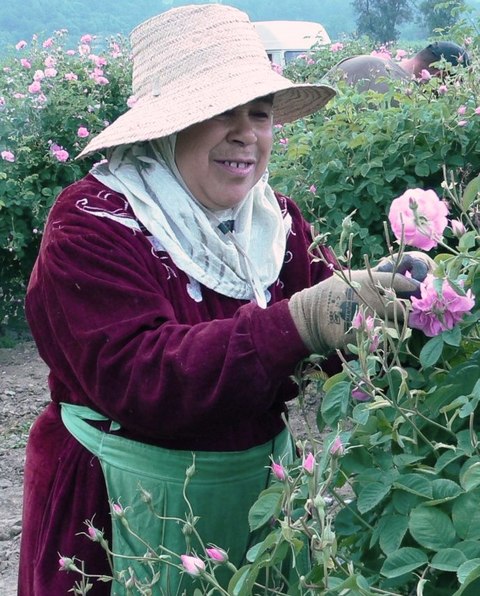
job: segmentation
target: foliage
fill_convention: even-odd
[[[46,215],[54,199],[60,190],[86,173],[92,164],[92,160],[74,161],[75,157],[91,136],[100,132],[108,121],[112,121],[125,110],[130,87],[129,53],[122,37],[109,39],[105,53],[96,54],[91,36],[84,36],[75,50],[64,47],[64,32],[57,32],[55,36],[41,42],[34,38],[30,44],[20,43],[15,55],[5,61],[0,74],[0,109],[2,120],[0,132],[0,267],[2,274],[0,289],[0,326],[20,312],[27,280],[37,253]]]
[[[420,84],[413,82],[404,86],[391,82],[389,93],[379,94],[372,91],[361,93],[339,80],[337,97],[321,111],[308,119],[276,130],[280,144],[271,163],[270,180],[277,189],[294,197],[310,220],[316,222],[318,230],[329,235],[329,242],[342,254],[345,231],[342,222],[348,224],[355,233],[352,243],[354,266],[363,263],[364,253],[375,259],[385,253],[384,222],[387,207],[393,198],[411,187],[431,188],[442,194],[443,168],[453,173],[459,183],[467,183],[480,169],[480,122],[478,72],[479,65],[475,42],[469,47],[472,58],[472,69],[452,68],[445,81],[435,78]],[[350,51],[350,45],[346,45],[335,53],[321,47],[312,58],[297,61],[291,74],[298,80],[314,81],[323,78],[331,67],[335,54],[340,60]],[[344,221],[346,216],[356,213],[352,221]]]
[[[397,40],[399,36],[399,32],[396,27],[402,23],[408,21],[412,15],[411,5],[410,0],[353,0],[352,3],[357,13],[357,30],[359,34],[368,36],[377,41],[384,43],[391,42]]]
[[[382,324],[373,331],[381,337],[372,350],[372,332],[360,327],[355,345],[349,346],[357,358],[345,363],[343,372],[325,383],[326,394],[321,407],[323,425],[349,429],[350,435],[346,453],[339,463],[341,473],[351,484],[356,498],[335,517],[336,537],[340,548],[347,548],[353,563],[368,572],[369,578],[378,588],[402,594],[454,595],[478,593],[480,572],[480,535],[476,519],[480,494],[478,423],[480,356],[479,303],[458,323],[428,340],[418,331],[411,332],[407,327],[385,328]],[[439,282],[437,292],[444,282],[458,294],[464,295],[467,288],[478,296],[480,256],[478,210],[480,199],[480,177],[475,177],[462,193],[452,178],[447,184],[452,216],[462,223],[461,231],[453,225],[446,231],[437,256],[434,273]],[[443,317],[436,310],[429,315]]]

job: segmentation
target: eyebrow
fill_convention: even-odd
[[[255,102],[259,102],[266,103],[273,105],[274,98],[274,94],[269,94],[264,96],[256,98],[253,100],[251,101]]]

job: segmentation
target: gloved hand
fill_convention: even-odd
[[[312,352],[326,354],[338,348],[342,348],[352,341],[351,323],[360,304],[366,305],[372,312],[385,319],[403,321],[404,308],[393,300],[388,301],[383,297],[386,289],[394,290],[397,298],[407,299],[414,295],[420,296],[420,283],[414,279],[387,272],[361,270],[343,273],[351,280],[352,286],[338,274],[334,275],[310,288],[305,289],[293,295],[289,301],[289,310],[301,337]]]
[[[436,266],[435,262],[425,253],[418,251],[403,252],[400,262],[398,259],[398,254],[383,258],[379,262],[373,269],[374,271],[385,272],[394,272],[404,274],[408,271],[415,280],[422,282],[426,278],[427,274],[432,272]]]

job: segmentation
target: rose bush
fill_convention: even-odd
[[[371,329],[363,323],[357,325],[357,343],[349,347],[358,359],[345,362],[344,371],[324,384],[326,392],[321,408],[321,424],[349,431],[344,455],[339,462],[338,486],[348,483],[354,495],[353,500],[336,514],[334,523],[339,552],[363,574],[372,588],[398,594],[451,595],[476,594],[480,587],[480,533],[477,518],[480,502],[479,404],[480,400],[480,308],[474,297],[480,296],[480,231],[477,213],[480,202],[480,177],[473,179],[460,197],[454,184],[448,192],[451,213],[464,223],[465,232],[456,239],[444,218],[446,207],[439,209],[441,200],[434,198],[442,225],[435,229],[433,245],[437,250],[435,271],[422,283],[422,296],[411,300],[409,326],[394,329],[379,325],[374,331],[382,337],[375,350],[371,350]],[[413,246],[420,247],[425,243],[426,222],[419,216],[411,228]],[[416,197],[419,206],[426,197],[432,198],[430,191],[415,189],[404,194]],[[405,238],[405,231],[401,225],[394,234],[401,246]],[[398,211],[390,209],[392,228],[398,224]],[[360,402],[355,394],[360,386],[364,396]]]
[[[0,197],[0,331],[17,315],[22,316],[25,288],[38,248],[46,215],[54,199],[61,189],[86,173],[93,163],[93,159],[75,161],[75,157],[92,135],[101,131],[105,125],[126,110],[131,84],[129,47],[121,36],[102,41],[90,35],[83,36],[75,46],[66,46],[66,31],[58,31],[52,36],[42,41],[36,37],[29,41],[21,40],[10,57],[4,59],[0,72]]]

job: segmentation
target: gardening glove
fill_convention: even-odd
[[[409,299],[413,294],[419,297],[420,283],[416,280],[396,273],[362,270],[351,272],[348,278],[352,285],[337,274],[311,287],[294,294],[289,301],[289,310],[299,333],[304,342],[312,352],[323,354],[345,347],[353,339],[354,333],[350,325],[360,304],[364,304],[373,313],[384,319],[403,321],[404,307],[394,300],[386,300],[384,296],[387,290],[394,290],[396,298]]]
[[[372,271],[387,272],[392,272],[399,273],[403,275],[408,271],[412,278],[420,282],[424,281],[427,275],[435,269],[436,265],[435,261],[426,254],[419,251],[404,252],[399,262],[398,259],[398,254],[383,258]]]

